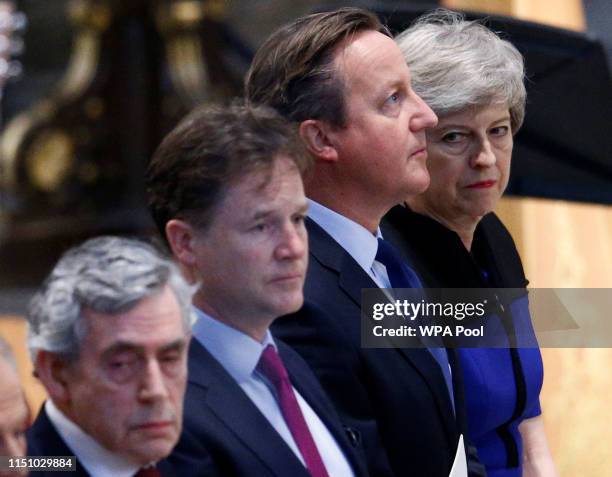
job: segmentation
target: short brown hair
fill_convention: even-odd
[[[183,219],[203,229],[210,223],[214,208],[220,201],[227,187],[245,175],[256,170],[271,169],[279,154],[284,154],[294,162],[301,174],[306,170],[308,159],[292,125],[272,109],[264,106],[252,107],[235,103],[229,106],[205,106],[196,109],[181,121],[165,138],[154,154],[147,171],[146,184],[149,209],[164,240],[166,223],[173,218]]]
[[[331,12],[317,13],[306,16],[280,28],[269,37],[257,51],[245,81],[245,97],[251,104],[264,104],[274,108],[291,121],[300,122],[309,119],[321,119],[339,127],[345,126],[344,84],[334,70],[332,62],[336,47],[352,35],[360,31],[373,30],[391,36],[387,28],[383,26],[375,14],[359,8],[342,8]]]

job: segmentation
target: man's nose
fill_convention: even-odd
[[[296,259],[301,258],[307,253],[308,242],[307,241],[307,235],[305,230],[303,224],[296,224],[292,222],[283,229],[276,251],[276,255],[278,259],[292,258]]]
[[[159,362],[155,358],[148,361],[143,373],[141,384],[139,391],[139,398],[143,400],[154,400],[164,398],[168,396],[168,392],[164,375]]]
[[[416,103],[416,111],[411,118],[410,123],[410,130],[413,132],[418,132],[425,129],[435,127],[438,122],[438,118],[431,108],[423,101],[421,97],[414,93],[414,99]]]

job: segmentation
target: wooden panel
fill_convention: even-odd
[[[585,16],[581,0],[442,0],[441,4],[447,8],[499,14],[542,23],[554,26],[581,31],[585,29]]]
[[[440,3],[446,7],[452,9],[457,9],[491,13],[506,15],[512,15],[512,0],[444,0]]]
[[[498,212],[514,236],[518,238],[517,243],[531,287],[540,288],[549,287],[612,288],[612,207],[535,199],[503,199]],[[583,477],[607,475],[612,467],[612,456],[608,450],[612,439],[612,409],[603,397],[612,393],[612,349],[543,349],[545,379],[541,399],[545,424],[553,455],[561,477]]]

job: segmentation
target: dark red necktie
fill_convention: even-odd
[[[268,345],[261,356],[257,368],[275,387],[277,392],[280,408],[289,429],[299,449],[308,470],[313,477],[329,477],[326,469],[305,420],[298,403],[287,372],[273,345]]]
[[[149,466],[151,467],[142,468],[136,473],[134,477],[162,477],[161,474],[157,468],[153,466]]]

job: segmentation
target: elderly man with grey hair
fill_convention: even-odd
[[[106,236],[89,240],[64,254],[31,303],[28,315],[29,327],[28,344],[36,373],[50,396],[27,435],[29,456],[76,456],[76,476],[119,477],[173,475],[167,463],[156,464],[170,453],[181,432],[183,399],[186,382],[186,354],[191,334],[192,316],[190,305],[193,289],[183,279],[177,267],[148,244],[132,239]]]
[[[0,452],[0,456],[9,456],[20,457],[25,456],[26,448],[25,432],[27,427],[30,415],[28,406],[20,384],[14,356],[10,347],[4,339],[0,336]],[[0,469],[0,477],[9,477],[19,475],[25,475],[26,469],[13,470]]]

